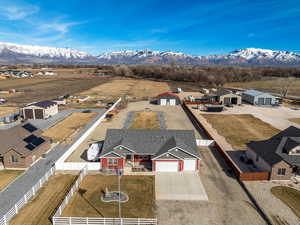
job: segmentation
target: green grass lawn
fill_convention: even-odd
[[[300,191],[296,190],[296,189],[284,186],[278,186],[271,188],[271,190],[272,194],[278,198],[283,202],[300,218]]]

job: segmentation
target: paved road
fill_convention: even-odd
[[[39,181],[40,178],[44,176],[44,175],[54,164],[65,152],[71,145],[58,145],[48,153],[46,158],[41,159],[25,172],[5,189],[0,193],[0,218],[5,214],[13,207],[16,202],[20,200],[23,195],[35,184]],[[74,142],[103,114],[106,111],[103,109],[99,115],[85,127],[85,129],[80,132],[75,139]]]

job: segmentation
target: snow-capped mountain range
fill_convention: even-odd
[[[33,63],[47,64],[168,64],[172,63],[184,65],[231,65],[254,66],[300,66],[300,54],[286,51],[278,51],[255,48],[249,48],[237,50],[227,54],[221,55],[199,56],[188,55],[180,52],[166,51],[138,50],[135,51],[129,50],[114,52],[103,53],[98,56],[94,56],[86,52],[67,48],[59,48],[28,45],[21,45],[17,44],[0,42],[0,64]]]

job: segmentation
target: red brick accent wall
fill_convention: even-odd
[[[123,169],[125,165],[125,159],[121,158],[114,158],[118,160],[118,162],[117,166],[115,166],[113,167],[108,165],[108,158],[101,158],[100,163],[101,161],[101,168],[104,169]]]

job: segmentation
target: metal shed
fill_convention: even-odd
[[[267,106],[273,105],[277,103],[276,97],[268,93],[263,92],[251,89],[252,90],[248,90],[242,93],[242,100],[246,102],[254,105]]]

